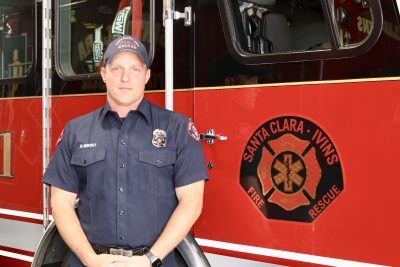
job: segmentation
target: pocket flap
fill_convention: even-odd
[[[71,164],[81,166],[87,166],[94,163],[105,159],[106,150],[104,149],[86,149],[73,154],[71,160]]]
[[[139,152],[139,161],[143,162],[148,163],[155,166],[160,167],[166,166],[175,163],[176,157],[175,151],[171,151],[162,149],[160,150],[144,150]]]

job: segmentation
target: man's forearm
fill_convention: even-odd
[[[187,234],[199,216],[201,211],[201,207],[194,207],[185,203],[180,203],[175,210],[167,224],[164,230],[158,239],[152,247],[151,250],[155,255],[162,259],[172,251],[182,240]]]
[[[162,259],[172,251],[182,240],[187,234],[199,216],[201,212],[202,208],[202,191],[201,193],[201,197],[195,198],[184,199],[180,201],[177,207],[170,218],[164,230],[158,239],[152,247],[151,250],[155,255]]]
[[[96,255],[93,250],[86,236],[83,231],[74,209],[74,208],[66,204],[56,200],[52,199],[52,204],[53,214],[58,230],[66,243],[73,252],[75,253],[85,266],[89,266],[90,258]]]

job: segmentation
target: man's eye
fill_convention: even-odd
[[[120,67],[118,66],[114,66],[110,69],[113,71],[117,71],[120,70]]]

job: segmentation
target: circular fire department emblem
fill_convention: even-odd
[[[319,216],[335,199],[343,190],[343,178],[340,160],[337,150],[329,137],[322,129],[312,122],[303,118],[293,116],[277,117],[266,122],[253,133],[245,148],[242,159],[240,179],[241,185],[253,203],[267,218],[303,222],[311,222]]]

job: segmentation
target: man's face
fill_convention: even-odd
[[[101,75],[107,87],[107,99],[112,107],[124,106],[137,108],[143,97],[145,85],[150,77],[150,70],[142,62],[139,56],[132,52],[128,51],[122,51],[113,56],[111,62],[101,69]]]

